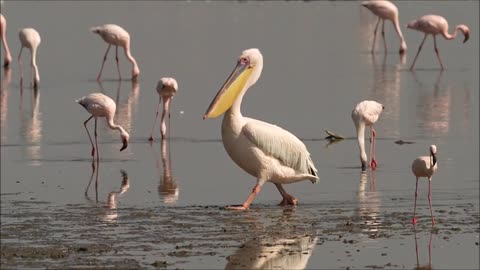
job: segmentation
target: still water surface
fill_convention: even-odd
[[[471,27],[473,37],[466,43],[438,39],[439,50],[447,70],[440,72],[431,39],[427,40],[413,72],[407,70],[424,35],[402,27],[409,49],[404,60],[397,53],[399,43],[391,25],[386,23],[387,55],[379,42],[375,56],[369,53],[376,18],[356,2],[317,1],[233,2],[200,1],[184,2],[123,1],[111,2],[3,1],[2,12],[8,21],[7,38],[14,60],[19,52],[18,29],[34,26],[42,37],[37,60],[41,77],[40,89],[36,92],[26,82],[20,86],[18,65],[15,59],[10,70],[2,70],[1,113],[1,171],[2,249],[28,246],[45,247],[106,243],[110,248],[87,255],[90,265],[116,265],[128,257],[127,267],[149,267],[156,261],[166,261],[169,267],[189,268],[272,267],[279,265],[288,268],[361,268],[377,266],[389,268],[413,268],[428,261],[428,244],[433,237],[430,258],[433,268],[478,268],[479,196],[479,61],[478,47],[479,4],[475,1],[397,1],[401,25],[424,14],[433,13],[444,15],[452,26],[463,22]],[[223,148],[220,131],[221,119],[202,121],[203,113],[231,70],[240,51],[252,47],[259,47],[264,57],[264,69],[260,80],[245,96],[242,108],[244,115],[279,125],[295,134],[306,143],[322,179],[316,186],[307,181],[286,186],[287,191],[299,199],[300,204],[293,209],[275,206],[282,199],[272,184],[266,184],[248,213],[231,213],[218,207],[243,202],[256,182],[232,162]],[[119,135],[99,120],[100,166],[92,170],[89,140],[82,124],[90,115],[73,101],[91,92],[102,92],[117,101],[117,120],[130,134],[130,146],[121,153]],[[118,81],[113,52],[108,57],[101,84],[95,81],[107,45],[88,28],[106,23],[117,23],[131,33],[133,56],[137,59],[141,72],[138,83]],[[354,127],[349,114],[357,102],[367,99],[377,100],[386,106],[376,126],[378,170],[361,177]],[[415,180],[410,170],[411,160],[420,155],[426,155],[430,144],[437,144],[439,169],[433,178],[433,203],[439,230],[430,235],[426,180],[419,183],[420,230],[416,234],[408,222],[411,214]],[[172,107],[170,139],[165,144],[160,143],[158,127],[153,147],[148,141],[158,99],[155,89],[158,79],[165,76],[175,77],[180,85]],[[2,266],[86,266],[81,254],[75,253],[64,258],[2,259]],[[328,145],[324,128],[347,137],[342,142]],[[123,77],[130,77],[131,66],[121,53],[120,62]],[[29,51],[23,51],[24,77],[29,78]],[[361,227],[338,229],[352,221]],[[347,235],[355,243],[345,242],[337,235]],[[384,235],[372,240],[371,229]],[[415,143],[400,145],[393,143],[401,139]],[[286,246],[292,247],[287,251],[274,248]],[[272,259],[269,254],[281,254]]]

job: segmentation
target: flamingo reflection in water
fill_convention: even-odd
[[[31,116],[26,116],[22,105],[23,103],[23,95],[21,94],[20,106],[21,124],[21,135],[25,140],[28,145],[26,148],[28,157],[31,161],[31,165],[36,166],[41,165],[41,154],[42,126],[42,122],[40,108],[40,91],[36,87],[31,93]],[[20,85],[21,93],[23,92],[23,87],[24,86]]]
[[[233,254],[227,257],[227,263],[224,269],[305,269],[316,245],[318,239],[315,232],[296,230],[289,226],[283,226],[277,225],[284,222],[291,223],[292,220],[281,220],[284,219],[292,219],[297,217],[288,217],[293,212],[292,209],[286,209],[275,225],[264,228],[253,218],[251,218],[254,227],[250,230],[259,234],[246,242]]]
[[[376,233],[378,229],[382,222],[380,213],[381,201],[381,194],[376,191],[376,178],[375,171],[370,171],[370,179],[365,171],[361,173],[357,195],[358,201],[358,208],[354,211],[356,218],[361,220],[365,227],[362,231],[367,234]]]
[[[428,245],[428,263],[426,264],[420,265],[419,258],[419,247],[418,242],[417,231],[415,227],[414,230],[415,247],[416,257],[416,267],[413,269],[418,270],[431,270],[433,269],[432,264],[432,245],[433,233],[434,232],[430,231],[430,235]]]
[[[4,70],[4,74],[1,81],[0,88],[0,129],[2,133],[1,141],[5,143],[6,135],[7,120],[8,104],[8,88],[10,84],[11,80],[12,70],[11,68],[5,68]]]
[[[117,206],[117,197],[127,192],[130,187],[128,174],[123,170],[121,170],[122,179],[121,188],[117,191],[112,191],[108,194],[107,199],[107,207],[102,209],[101,214],[103,220],[109,222],[117,220],[118,214],[116,210]],[[95,202],[98,203],[98,179],[99,171],[95,165],[95,161],[92,161],[92,173],[88,184],[84,194],[87,200],[91,201],[88,195],[89,189],[95,175]]]
[[[156,162],[156,166],[160,180],[158,187],[158,192],[161,198],[162,196],[164,204],[174,204],[177,202],[179,195],[179,188],[175,180],[173,179],[171,169],[171,157],[170,155],[171,151],[167,151],[168,144],[166,139],[161,139],[161,156],[163,168],[163,176],[160,172],[160,164],[158,154],[155,150],[151,144],[152,149]]]

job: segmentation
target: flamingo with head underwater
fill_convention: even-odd
[[[30,49],[31,53],[31,74],[33,78],[33,84],[34,88],[37,88],[40,81],[40,77],[36,60],[36,55],[38,47],[41,43],[41,39],[39,33],[35,29],[31,28],[25,28],[19,31],[19,37],[21,44],[21,48],[18,56],[18,60],[21,71],[20,72],[20,77],[23,81],[23,75],[21,57],[22,52],[24,47]]]
[[[7,42],[6,37],[6,33],[7,23],[5,18],[2,13],[1,15],[0,13],[0,31],[1,41],[3,46],[4,52],[4,67],[8,67],[10,64],[12,60],[11,52],[10,51]]]
[[[296,205],[298,200],[286,192],[282,185],[307,180],[316,183],[319,179],[316,168],[304,143],[291,133],[277,126],[251,118],[244,117],[241,112],[241,104],[245,93],[259,78],[263,68],[263,57],[258,49],[254,48],[243,51],[238,59],[234,70],[220,89],[205,113],[204,118],[214,118],[224,114],[221,130],[223,143],[227,153],[236,164],[251,175],[257,178],[257,182],[251,194],[241,206],[230,206],[228,209],[247,210],[265,182],[273,182],[283,197],[280,205]]]
[[[367,165],[367,156],[365,150],[365,126],[369,127],[371,132],[370,137],[370,169],[375,170],[377,166],[377,162],[375,158],[375,141],[376,133],[373,126],[377,121],[384,108],[383,105],[375,101],[370,100],[366,100],[357,104],[352,112],[351,116],[356,128],[357,134],[357,139],[360,152],[360,158],[362,166],[362,171],[366,171]]]

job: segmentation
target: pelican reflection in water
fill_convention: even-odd
[[[260,228],[259,224],[253,224],[254,226],[251,231],[258,234],[246,242],[233,254],[227,257],[227,263],[224,269],[305,269],[316,245],[317,240],[316,233],[309,231],[298,230],[290,226],[283,226],[281,227],[277,224],[284,222],[291,223],[293,220],[278,220],[276,224],[265,228]],[[285,218],[285,211],[282,217]],[[298,217],[289,217],[292,219]]]
[[[316,168],[304,143],[291,133],[277,126],[251,118],[243,117],[240,107],[244,96],[249,87],[253,86],[260,77],[263,67],[263,57],[258,49],[254,48],[243,51],[238,59],[236,66],[211,103],[205,114],[204,119],[217,117],[224,114],[221,130],[223,144],[227,153],[236,164],[251,175],[257,178],[257,182],[250,196],[242,205],[228,207],[228,209],[241,210],[247,210],[266,181],[273,182],[283,197],[280,205],[296,205],[298,200],[286,192],[282,185],[308,180],[316,184],[319,180]]]
[[[179,195],[179,188],[175,180],[173,179],[171,169],[171,162],[170,151],[167,152],[168,144],[166,139],[161,139],[161,156],[163,168],[163,175],[160,171],[160,164],[158,154],[155,150],[153,144],[151,144],[152,149],[156,162],[156,166],[158,174],[160,179],[158,187],[158,192],[160,196],[165,204],[174,204],[177,202]]]

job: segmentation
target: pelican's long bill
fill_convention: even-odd
[[[246,83],[250,76],[252,72],[253,68],[249,66],[249,62],[243,62],[239,61],[231,74],[221,88],[211,103],[203,118],[203,119],[210,118],[215,118],[219,116],[229,109],[237,98],[240,93],[244,88]]]

